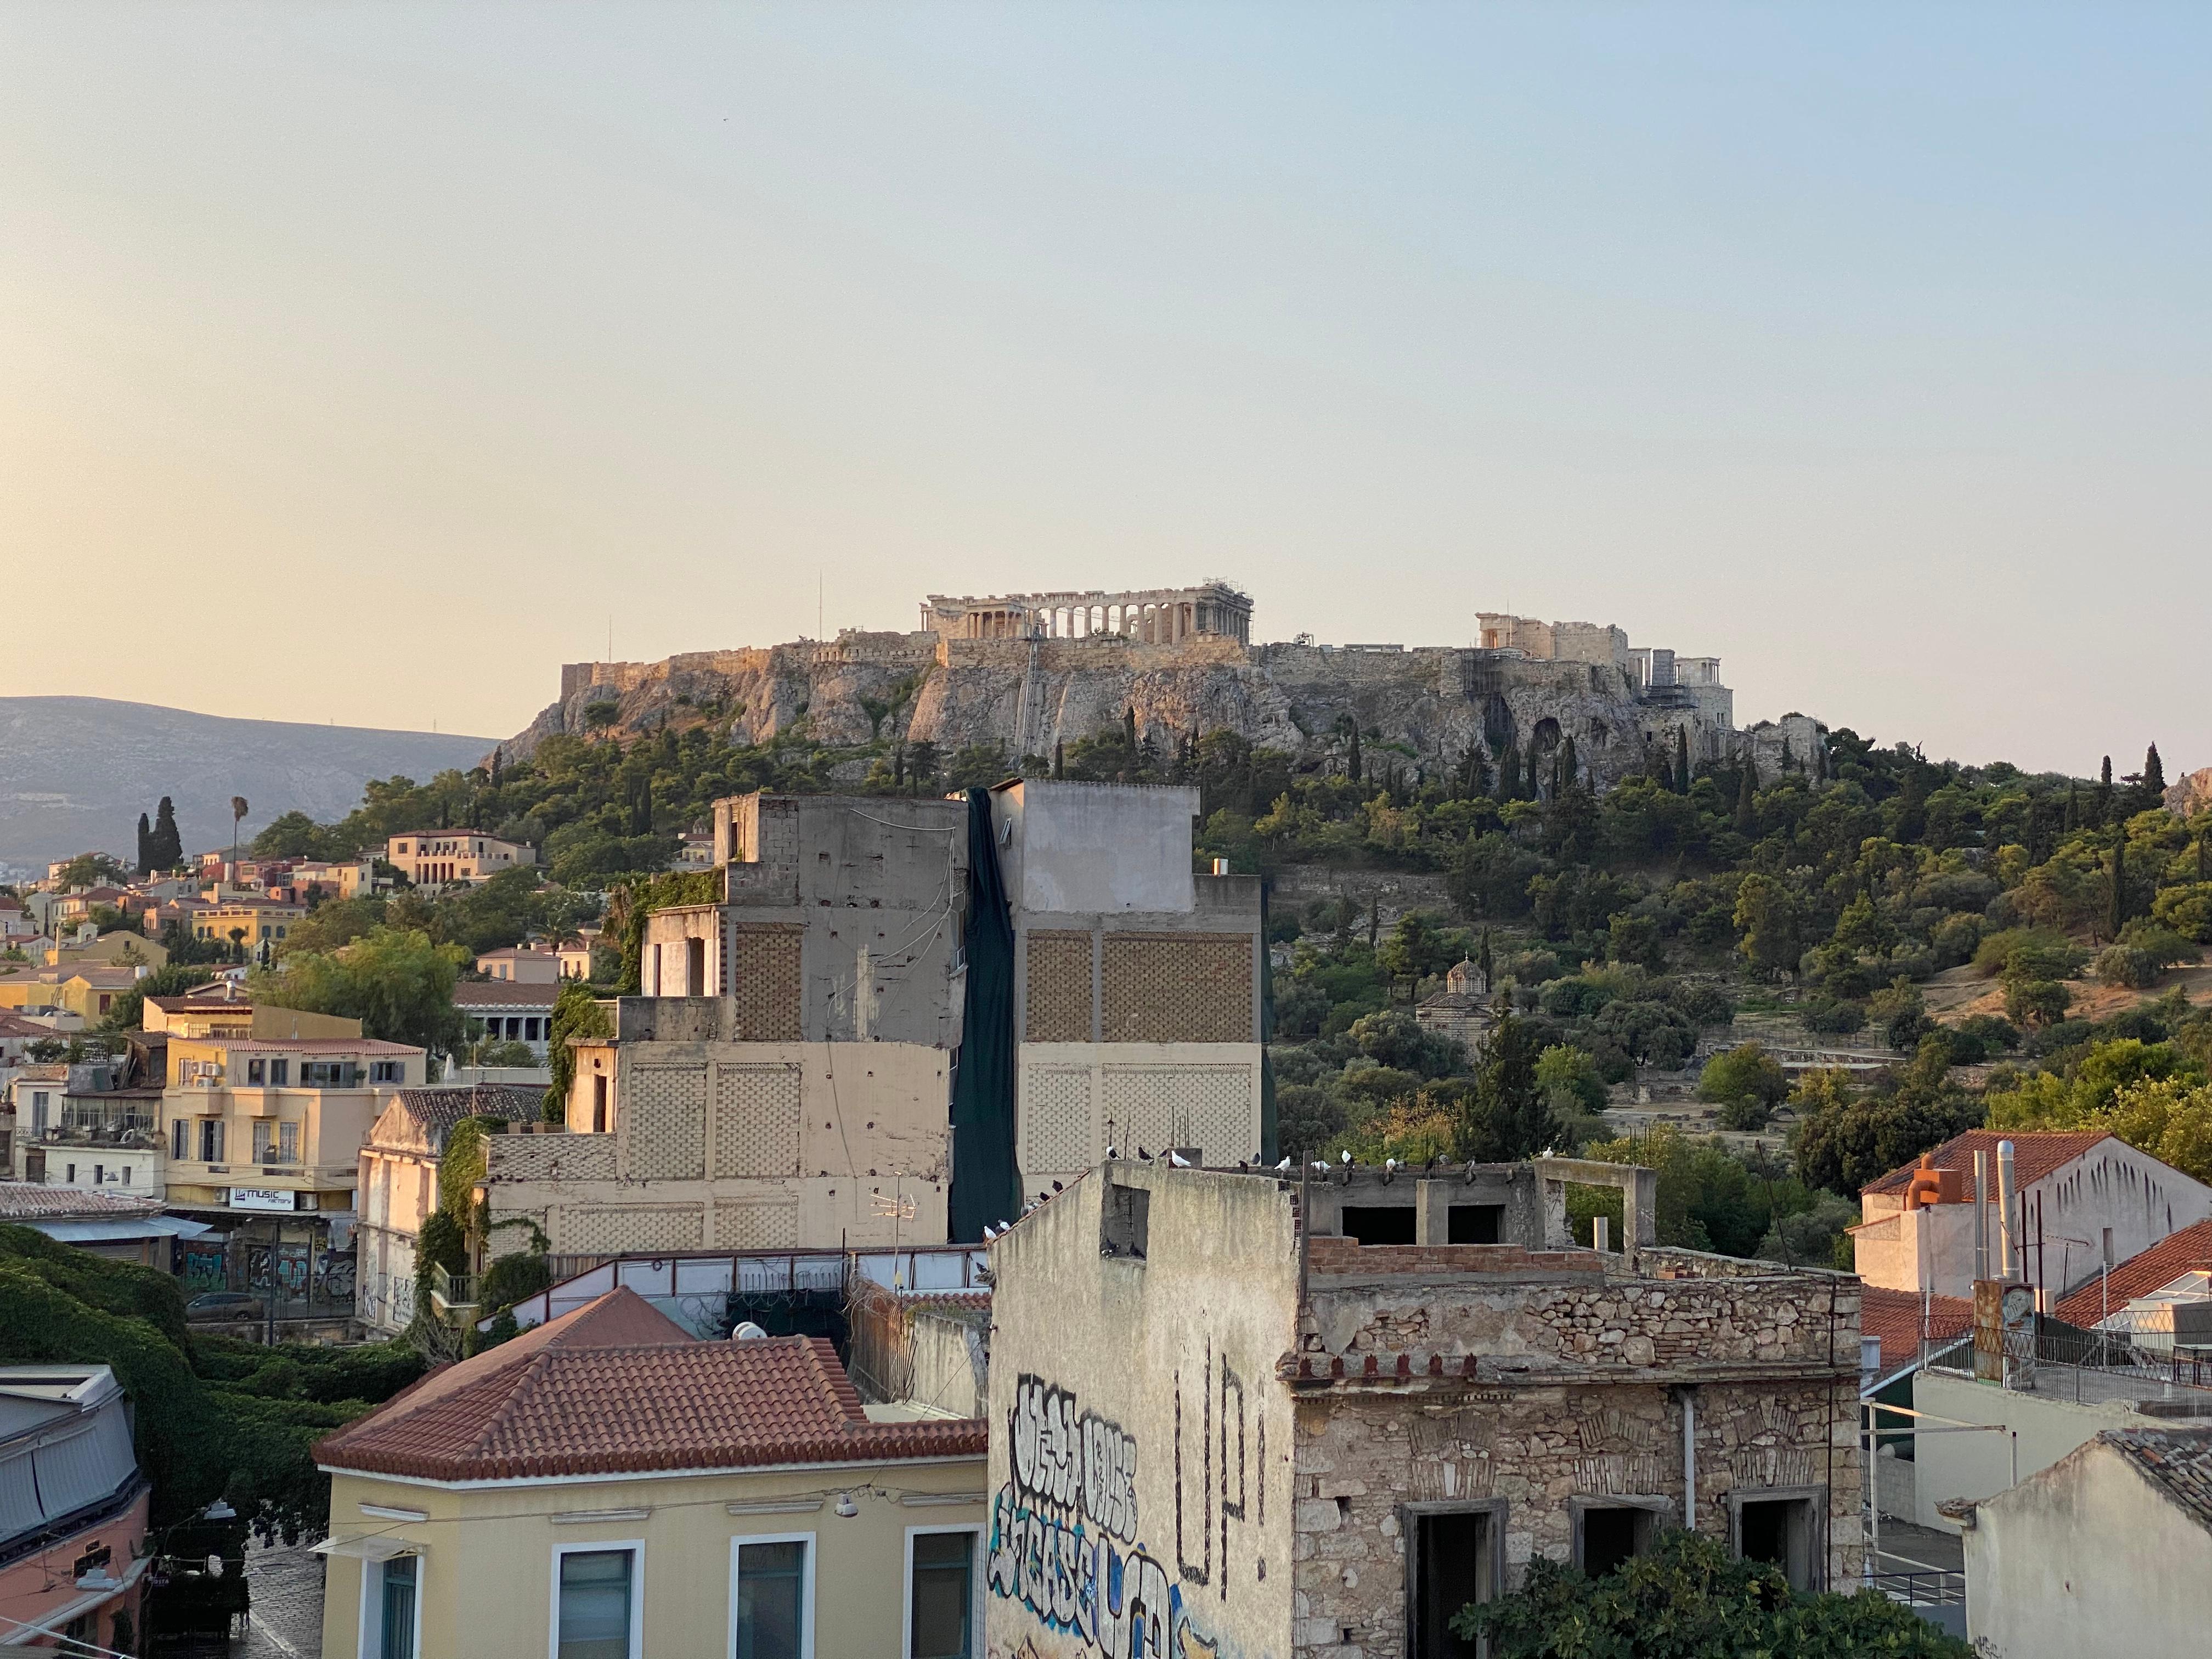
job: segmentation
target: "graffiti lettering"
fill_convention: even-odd
[[[1125,1550],[1109,1536],[1085,1533],[1080,1522],[1065,1520],[1023,1505],[1011,1483],[995,1496],[988,1553],[988,1583],[993,1595],[1021,1602],[1048,1627],[1074,1635],[1105,1659],[1202,1659],[1216,1652],[1217,1644],[1191,1628],[1179,1588],[1172,1584],[1164,1565],[1140,1547]]]
[[[1104,1534],[1127,1541],[1134,1540],[1138,1524],[1135,1441],[1115,1424],[1091,1413],[1078,1414],[1075,1395],[1026,1373],[1018,1379],[1009,1425],[1015,1487],[1032,1507],[1078,1512]]]

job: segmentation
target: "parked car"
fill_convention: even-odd
[[[261,1319],[265,1314],[264,1304],[259,1296],[243,1291],[222,1291],[204,1293],[191,1299],[185,1307],[187,1320]]]

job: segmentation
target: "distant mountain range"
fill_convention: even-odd
[[[242,794],[252,806],[240,831],[246,838],[285,811],[296,809],[325,821],[342,817],[359,803],[367,780],[404,775],[423,781],[441,769],[473,767],[495,746],[493,738],[223,718],[157,706],[88,697],[0,697],[0,863],[33,867],[86,850],[107,850],[127,862],[135,855],[137,820],[165,794],[172,797],[187,854],[228,843],[231,837],[230,798]]]

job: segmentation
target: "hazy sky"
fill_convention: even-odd
[[[2159,738],[2171,771],[2212,762],[2204,728],[2212,7],[1363,5],[108,6],[0,5],[0,691],[104,694],[231,714],[508,733],[553,698],[560,661],[670,652],[772,642],[840,626],[913,627],[922,593],[1236,579],[1255,594],[1256,636],[1470,643],[1481,608],[1620,623],[1635,641],[1721,656],[1743,721],[1796,708],[1940,754],[2085,769]]]

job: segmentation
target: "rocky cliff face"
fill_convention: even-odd
[[[1621,668],[1455,647],[1374,653],[1285,643],[1249,647],[1215,636],[1152,646],[1121,639],[966,641],[915,635],[848,633],[836,641],[678,656],[656,664],[575,665],[564,671],[562,697],[507,746],[518,757],[550,732],[604,730],[627,736],[708,719],[728,721],[734,738],[758,744],[799,731],[824,746],[928,739],[947,753],[973,745],[997,745],[1012,761],[1114,727],[1133,709],[1140,732],[1159,744],[1223,730],[1307,759],[1336,750],[1354,721],[1370,748],[1394,749],[1432,772],[1457,764],[1472,747],[1494,757],[1508,743],[1547,754],[1571,736],[1590,780],[1603,786],[1644,769],[1650,744],[1673,750],[1680,728],[1695,758],[1722,759],[1737,748],[1729,694],[1719,686],[1640,690]],[[1811,721],[1793,737],[1799,763],[1810,760]]]

